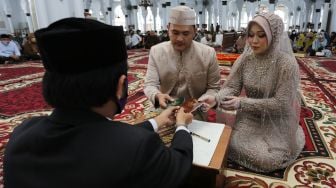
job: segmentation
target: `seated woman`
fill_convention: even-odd
[[[306,53],[310,53],[310,52],[312,49],[312,45],[315,39],[314,33],[310,32],[309,31],[306,35],[304,42],[304,47],[303,51]]]
[[[237,40],[234,45],[234,51],[231,52],[235,53],[242,53],[244,49],[246,43],[246,39],[247,37],[245,32],[242,32],[238,39]]]
[[[36,40],[34,34],[35,33],[31,33],[27,36],[27,40],[23,45],[23,58],[26,60],[39,60],[41,59],[36,42]]]
[[[327,44],[327,40],[325,38],[323,33],[319,33],[317,36],[317,38],[313,41],[312,46],[312,48],[309,53],[310,53],[311,56],[315,56],[316,54],[316,52],[320,52],[326,48]]]
[[[303,131],[299,125],[300,105],[299,82],[299,68],[291,48],[288,36],[284,31],[284,26],[280,17],[271,13],[260,13],[248,24],[247,46],[243,53],[234,64],[229,76],[223,87],[215,97],[206,96],[199,100],[207,103],[208,108],[217,105],[226,110],[237,110],[236,120],[234,124],[232,135],[229,147],[229,158],[241,165],[259,172],[268,172],[284,168],[293,163],[298,156],[305,144],[305,139]],[[246,96],[242,97],[241,92],[244,87]]]

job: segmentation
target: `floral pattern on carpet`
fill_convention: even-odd
[[[330,100],[336,105],[336,94],[335,90],[336,76],[336,61],[335,57],[330,58],[316,57],[312,57],[308,58],[298,58],[298,61],[302,71],[307,72],[307,77],[302,79],[307,79],[312,81],[316,83],[323,91]]]
[[[335,59],[325,58],[310,57],[308,58],[298,58],[298,60],[299,64],[303,66],[308,72],[308,73],[316,79],[329,80],[335,80],[336,82],[336,61]]]
[[[226,176],[226,180],[225,187],[229,188],[238,187],[263,187],[267,188],[308,187],[336,187],[336,113],[335,104],[326,93],[327,87],[330,93],[335,93],[335,82],[331,82],[326,80],[319,80],[321,86],[312,78],[312,74],[305,67],[300,69],[301,79],[302,108],[300,124],[305,129],[306,143],[305,148],[296,161],[285,169],[266,174],[256,173],[229,161],[226,169],[223,169],[221,173]],[[3,187],[3,173],[2,169],[3,165],[3,154],[10,135],[14,127],[21,123],[25,119],[35,116],[39,116],[48,115],[52,110],[44,101],[41,94],[41,82],[44,71],[41,63],[28,62],[26,63],[7,66],[0,65],[0,164],[0,187]],[[148,59],[148,50],[133,50],[128,52],[129,62],[129,95],[128,102],[123,112],[116,116],[116,120],[120,120],[128,123],[135,124],[149,118],[153,117],[159,113],[144,95],[143,88]],[[173,129],[170,126],[160,131],[161,137],[165,143],[169,142],[172,138]],[[230,71],[231,66],[220,66],[221,76],[221,82],[224,83]],[[324,76],[328,75],[327,79],[334,77],[329,75],[330,72],[326,71]],[[5,75],[9,70],[17,76],[12,76],[11,74]],[[23,71],[14,71],[16,68]]]
[[[326,92],[330,93],[331,100],[334,101],[335,101],[335,105],[336,103],[336,80],[335,82],[327,81],[319,81],[320,83],[323,87],[324,89],[325,87]]]

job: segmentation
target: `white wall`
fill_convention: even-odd
[[[47,26],[51,23],[57,20],[67,17],[84,17],[83,13],[85,5],[83,0],[34,0],[35,4],[33,8],[35,10],[36,18],[37,19],[33,19],[34,30]],[[9,33],[11,30],[11,28],[18,29],[27,26],[27,18],[25,14],[28,10],[23,10],[19,2],[24,0],[0,0],[0,33]],[[336,0],[331,0],[332,6],[331,5],[332,16],[330,24],[330,31],[336,31]],[[299,1],[287,0],[280,0],[278,1],[288,5],[290,2],[294,4],[288,7],[294,9],[293,12],[295,12],[295,7],[297,7]],[[166,8],[168,12],[171,7],[178,5],[181,0],[170,0],[172,6]],[[113,0],[104,0],[110,2],[112,9],[121,3],[120,2]],[[134,5],[137,4],[138,0],[130,0]],[[230,25],[234,25],[234,20],[230,18]],[[11,14],[11,18],[7,18],[6,16],[7,12]],[[268,0],[261,0],[261,3],[268,3]],[[30,12],[32,18],[35,18],[34,12]],[[230,5],[230,2],[236,0],[228,0],[228,5]],[[232,12],[234,8],[231,8],[227,11]],[[97,2],[102,0],[92,0],[92,2]],[[201,6],[201,0],[196,0],[199,2],[199,6]],[[307,11],[302,6],[302,11]],[[198,7],[197,12],[203,9],[199,8]],[[112,11],[112,15],[111,18],[114,18]],[[100,9],[99,5],[96,9]],[[187,1],[195,2],[191,0]],[[206,14],[203,12],[203,16]],[[105,11],[103,9],[103,14]]]
[[[8,2],[10,7],[11,7],[11,20],[14,28],[17,29],[21,29],[26,28],[28,27],[26,21],[25,16],[26,16],[24,12],[21,7],[20,2],[19,0],[10,0],[6,2]]]
[[[331,1],[332,3],[331,10],[332,14],[331,15],[331,20],[330,25],[331,23],[330,28],[330,32],[335,31],[336,33],[336,0]]]

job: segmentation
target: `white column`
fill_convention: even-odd
[[[219,19],[218,17],[219,20],[220,28],[223,29],[223,25],[224,23],[223,18],[224,20],[223,15],[223,6],[221,1],[219,1],[218,7],[219,5],[218,11],[218,15]]]
[[[296,9],[296,7],[293,11],[293,16],[292,25],[294,30],[297,24],[297,17],[298,13]]]
[[[236,30],[240,30],[241,20],[242,9],[244,2],[241,0],[237,0],[236,3],[237,8],[238,12],[239,16],[238,14],[237,20],[238,18],[237,22],[237,25]]]
[[[211,7],[209,7],[207,8],[208,12],[208,22],[207,27],[210,32],[210,28],[212,21],[212,11]]]
[[[98,19],[96,20],[100,20],[100,16],[101,6],[100,2],[98,0],[94,0],[94,2],[93,0],[91,4],[92,16],[96,18]]]
[[[302,13],[300,9],[300,11],[297,10],[296,19],[296,25],[294,26],[299,25],[300,27],[300,18]],[[295,28],[296,30],[296,27]]]
[[[335,31],[336,31],[336,0],[334,0],[332,4],[332,8],[331,6],[332,12],[330,24],[330,32]]]
[[[253,2],[255,3],[250,3],[252,4],[251,7],[251,11],[252,19],[256,13],[256,11],[257,3]]]
[[[28,28],[30,33],[34,32],[33,24],[32,23],[32,19],[30,11],[28,2],[25,0],[21,0],[20,3],[21,8],[23,11],[26,17],[26,21],[28,25]]]
[[[312,11],[311,4],[307,4],[306,2],[306,9],[305,22],[304,31],[307,31],[308,22],[312,22],[310,20],[310,16],[312,13]]]
[[[162,7],[159,9],[159,13],[161,21],[161,28],[159,29],[166,30],[167,28],[166,18],[165,14],[166,16],[165,10],[166,12],[165,4],[163,7],[162,4],[158,6]]]
[[[112,10],[112,8],[110,12],[108,9],[110,7],[111,7],[110,1],[108,0],[101,0],[100,5],[100,9],[102,13],[104,18],[105,24],[107,24],[111,25],[112,23],[111,16]]]
[[[206,11],[205,13],[206,10],[204,6],[202,9],[202,13],[200,21],[201,19],[200,23],[201,22],[200,24],[202,28],[202,24],[206,24],[205,15]]]
[[[126,29],[128,32],[129,29],[129,25],[132,25],[133,23],[133,19],[132,10],[129,10],[128,8],[127,14],[127,18],[125,14],[125,18],[127,21]]]
[[[301,11],[300,18],[300,23],[299,21],[300,26],[300,30],[298,31],[303,31],[304,27],[303,29],[303,26],[305,15],[303,11]]]
[[[9,33],[14,33],[14,30],[12,20],[11,21],[12,15],[12,10],[10,6],[11,5],[6,2],[6,1],[2,1],[3,3],[3,11],[5,14],[5,22],[8,27]]]
[[[316,14],[315,13],[315,17],[313,17],[314,23],[313,21],[314,25],[314,31],[318,31],[318,26],[321,14],[321,12],[316,12],[318,9],[315,9]],[[319,10],[321,11],[320,7]]]
[[[288,27],[291,27],[293,25],[292,22],[293,16],[293,12],[291,12],[291,9],[288,14]]]
[[[314,28],[311,29],[314,30],[316,23],[315,24],[316,20],[317,15],[315,6],[313,6],[312,15],[313,15],[312,18],[311,23],[313,23],[314,24]]]
[[[34,32],[34,30],[32,22],[31,14],[29,13],[25,13],[26,15],[26,20],[28,24],[28,28],[30,33]]]
[[[134,24],[134,30],[137,30],[138,28],[138,16],[137,18],[138,8],[137,10],[138,6],[136,9],[134,7],[132,11]]]
[[[318,31],[318,25],[320,21],[321,11],[322,1],[319,1],[315,2],[315,7],[314,5],[315,11],[314,9],[315,15],[313,18],[314,28],[315,31]],[[316,12],[316,10],[319,10],[319,12]]]
[[[12,15],[10,14],[6,14],[6,20],[8,25],[9,31],[10,33],[14,33],[14,30],[11,18],[12,18]]]
[[[269,12],[270,12],[274,13],[275,9],[275,4],[270,3],[269,6]]]
[[[37,27],[40,28],[47,27],[49,24],[49,19],[48,21],[49,16],[47,12],[48,12],[47,6],[46,5],[46,1],[44,0],[35,0],[35,7],[37,23]]]
[[[147,30],[146,26],[147,28],[147,18],[148,12],[147,7],[141,7],[143,20],[144,20],[144,26],[143,24],[144,29],[143,32],[145,33]]]
[[[227,5],[223,5],[222,9],[223,8],[222,14],[223,22],[222,30],[223,29],[224,30],[228,30],[228,24],[227,9]]]
[[[327,23],[328,19],[329,7],[330,3],[324,3],[323,11],[323,15],[322,19],[321,28],[322,30],[326,31]]]
[[[75,17],[79,17],[83,18],[84,16],[84,2],[82,1],[73,0],[71,1],[72,5],[73,9],[72,8],[73,12],[73,16]]]
[[[215,0],[213,5],[214,9],[214,14],[213,12],[214,17],[213,24],[216,32],[216,27],[217,23],[220,24],[219,21],[219,6],[220,6],[218,2],[218,0]]]
[[[151,11],[152,11],[153,17],[154,30],[157,30],[156,25],[157,21],[156,23],[157,13],[157,6],[155,5],[152,7],[150,7]]]
[[[169,22],[170,10],[174,5],[172,4],[174,3],[170,1],[172,0],[166,0],[166,2],[170,2],[171,4],[169,5],[171,6],[166,6],[166,23],[168,26]],[[167,3],[165,4],[167,5]]]

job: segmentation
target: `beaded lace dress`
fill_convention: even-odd
[[[303,148],[305,141],[303,131],[299,124],[300,109],[299,76],[299,68],[290,46],[288,36],[285,34],[282,19],[276,15],[269,13],[261,13],[256,16],[261,16],[268,21],[272,35],[272,40],[266,54],[256,56],[247,44],[243,53],[234,64],[228,79],[216,97],[217,103],[224,99],[225,96],[239,96],[244,89],[246,96],[241,98],[241,106],[237,113],[236,121],[234,125],[229,150],[229,158],[239,164],[255,171],[264,172],[268,172],[283,168],[293,163]]]

